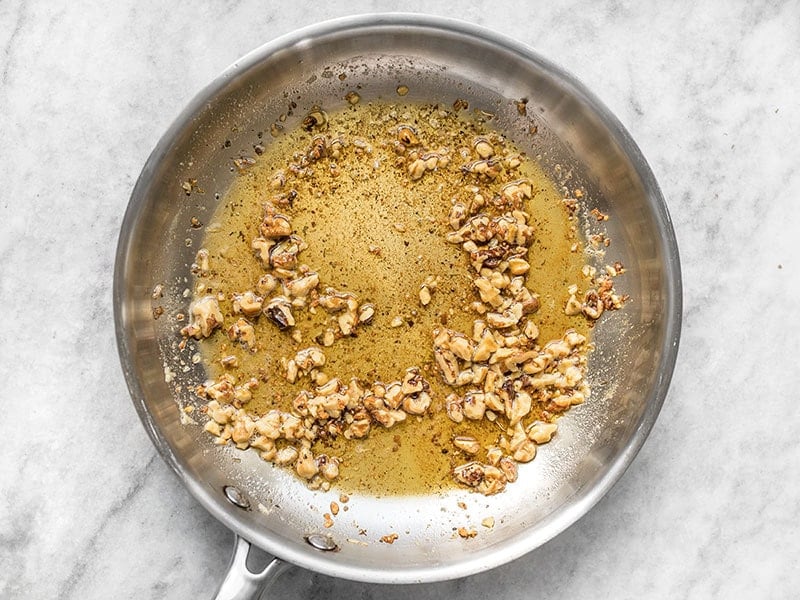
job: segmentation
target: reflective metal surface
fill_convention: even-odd
[[[134,404],[155,445],[197,499],[233,531],[286,561],[333,576],[387,583],[419,582],[459,577],[505,563],[541,545],[577,520],[609,490],[637,453],[655,421],[667,391],[677,351],[681,313],[680,269],[676,242],[664,201],[647,163],[623,127],[594,96],[568,74],[520,44],[468,24],[416,15],[372,15],[333,21],[293,33],[252,52],[231,67],[193,100],[156,146],[134,189],[120,234],[114,284],[114,302],[120,356]],[[520,479],[502,494],[476,502],[477,497],[459,489],[433,497],[357,497],[333,529],[322,531],[322,514],[337,493],[309,492],[303,483],[250,454],[213,446],[199,425],[183,424],[177,401],[189,401],[188,389],[205,378],[203,369],[173,349],[179,340],[169,316],[189,305],[181,293],[193,283],[184,281],[203,232],[188,228],[192,215],[207,221],[234,175],[230,161],[241,151],[250,151],[257,131],[268,144],[270,126],[293,100],[298,106],[284,125],[290,129],[316,104],[332,110],[345,104],[344,94],[358,86],[363,101],[379,98],[394,100],[399,83],[411,88],[405,99],[452,105],[457,98],[495,115],[494,126],[510,132],[520,146],[552,172],[567,168],[589,191],[589,203],[612,215],[607,227],[613,240],[613,256],[629,269],[619,286],[634,299],[624,310],[602,321],[594,332],[598,349],[590,361],[593,397],[560,420],[558,441],[541,448],[535,462],[522,466]],[[492,515],[496,527],[465,542],[453,530],[466,524],[459,502],[489,507],[470,515],[473,522]],[[165,317],[153,320],[151,293],[156,283],[164,286]],[[305,541],[312,534],[329,534],[339,550],[325,553]],[[523,97],[538,126],[537,136],[526,135],[529,122],[518,113],[515,102]],[[230,504],[223,491],[227,485],[237,486],[249,511]],[[172,373],[184,391],[175,396],[165,381],[165,369]],[[181,184],[195,178],[206,193],[185,194]],[[392,546],[374,541],[391,530],[402,534]],[[354,544],[361,528],[369,532],[370,545]]]

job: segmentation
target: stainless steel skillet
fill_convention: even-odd
[[[391,14],[354,17],[324,23],[289,34],[244,56],[195,97],[157,144],[137,181],[122,225],[115,268],[114,303],[119,353],[133,402],[154,444],[198,501],[240,537],[232,565],[218,598],[253,598],[261,582],[289,563],[333,576],[382,583],[424,582],[460,577],[503,564],[543,544],[580,518],[608,491],[632,461],[651,429],[666,395],[677,353],[681,315],[680,267],[675,237],[662,195],[644,157],[620,123],[588,90],[557,66],[513,40],[461,22],[418,15]],[[480,502],[495,519],[495,528],[467,541],[453,533],[466,522],[458,501],[475,504],[475,496],[459,489],[434,496],[387,497],[363,496],[353,499],[347,516],[329,530],[322,529],[322,515],[338,493],[312,492],[292,476],[261,461],[256,455],[211,445],[209,437],[179,409],[192,401],[191,388],[205,379],[204,368],[179,349],[174,314],[187,311],[188,268],[204,232],[190,228],[191,216],[210,216],[235,175],[231,159],[251,151],[256,138],[269,143],[271,126],[294,104],[293,113],[282,126],[293,127],[315,104],[330,109],[345,105],[345,93],[356,88],[364,99],[395,99],[398,85],[409,86],[407,101],[439,102],[450,107],[458,98],[494,116],[494,123],[555,176],[588,188],[587,208],[597,207],[611,216],[606,229],[613,240],[613,257],[624,263],[629,271],[620,285],[633,299],[624,310],[601,322],[594,333],[597,349],[590,360],[593,398],[561,418],[558,441],[542,448],[536,460],[522,468],[520,480],[503,493]],[[260,575],[249,573],[243,563],[249,547],[245,539],[279,558]],[[393,546],[376,542],[388,530],[402,533]],[[527,98],[526,115],[521,115],[516,102]],[[163,287],[163,297],[152,297],[156,285]]]

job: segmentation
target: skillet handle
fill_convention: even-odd
[[[254,573],[248,569],[246,562],[251,546],[248,541],[237,535],[235,539],[235,547],[227,573],[214,598],[216,600],[258,600],[268,583],[274,580],[290,565],[274,557],[261,572]]]

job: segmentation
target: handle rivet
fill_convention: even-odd
[[[317,549],[323,551],[333,551],[338,550],[338,546],[330,535],[317,533],[313,533],[306,536],[305,538],[308,544]]]
[[[249,502],[239,489],[233,486],[224,486],[223,491],[225,496],[228,501],[239,508],[246,509],[250,509],[250,504]]]

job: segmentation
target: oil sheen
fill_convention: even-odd
[[[399,381],[408,367],[418,366],[431,386],[432,403],[427,415],[411,417],[390,429],[375,425],[366,439],[316,441],[313,451],[342,458],[336,487],[342,491],[378,494],[430,494],[456,485],[450,474],[452,467],[465,461],[449,442],[454,435],[472,435],[484,446],[494,442],[503,431],[489,421],[454,423],[445,415],[444,398],[451,390],[443,383],[433,361],[432,331],[443,325],[470,335],[475,314],[469,306],[476,299],[467,258],[459,245],[446,242],[445,234],[452,230],[447,219],[453,199],[467,199],[469,182],[460,171],[459,149],[468,148],[475,137],[492,133],[489,125],[476,115],[442,110],[434,106],[362,102],[327,116],[326,134],[340,134],[347,145],[336,165],[315,165],[313,175],[291,182],[297,194],[288,213],[295,231],[308,245],[298,259],[320,275],[321,285],[355,294],[360,302],[372,302],[377,309],[373,321],[325,350],[324,373],[346,381],[355,376],[366,383]],[[265,271],[251,251],[250,241],[257,236],[265,205],[275,193],[269,184],[276,171],[286,168],[296,154],[307,150],[315,133],[299,128],[267,143],[261,155],[236,178],[207,227],[203,246],[208,250],[210,270],[203,293],[225,294],[220,304],[226,322],[235,320],[231,295],[253,289]],[[564,315],[568,285],[582,281],[583,254],[575,223],[568,213],[555,186],[534,161],[523,155],[519,174],[533,181],[534,194],[525,207],[537,234],[527,257],[531,267],[526,286],[540,296],[540,309],[532,317],[540,329],[540,341],[558,338],[570,327],[588,336],[586,319]],[[221,329],[200,345],[210,378],[221,375],[220,358],[234,354],[238,359],[237,381],[255,377],[261,380],[246,408],[258,416],[273,408],[289,411],[297,393],[312,386],[307,377],[288,383],[279,362],[310,346],[331,322],[328,313],[303,311],[296,315],[301,341],[292,338],[292,331],[281,331],[263,315],[254,321],[258,346],[252,351],[230,342]],[[413,182],[400,163],[392,132],[399,122],[411,124],[427,148],[447,148],[452,154],[452,163]],[[429,305],[420,305],[419,287],[428,275],[440,278]],[[402,316],[403,326],[391,326],[394,318]],[[510,141],[498,137],[508,152]]]

